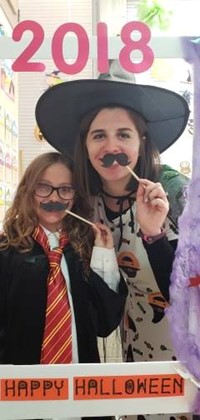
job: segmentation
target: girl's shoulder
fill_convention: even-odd
[[[7,245],[7,239],[5,234],[3,233],[5,232],[0,232],[0,251],[3,256],[4,251],[5,251],[8,250],[6,251],[10,250],[11,247]]]
[[[6,244],[5,235],[3,238],[1,235],[0,240],[0,269],[2,270],[3,268],[10,267],[13,260],[13,258],[16,254],[16,252],[14,248]]]
[[[22,257],[20,258],[23,258],[31,254],[36,254],[41,253],[41,248],[39,244],[34,241],[33,242],[32,247],[31,245],[29,249],[24,249],[23,247],[15,246],[7,243],[7,239],[5,235],[0,235],[0,257],[3,258],[9,258],[16,257],[21,255]]]

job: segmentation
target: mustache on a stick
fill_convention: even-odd
[[[140,178],[137,175],[129,166],[129,164],[132,162],[128,160],[128,156],[124,153],[120,153],[114,154],[108,153],[107,155],[106,153],[102,159],[103,166],[108,168],[110,166],[116,161],[119,165],[124,166],[126,166],[129,171],[135,179],[139,182],[140,182]]]
[[[69,203],[52,202],[44,203],[40,202],[40,207],[44,210],[48,212],[58,211],[62,211],[65,210],[65,212],[78,219],[92,226],[96,225],[95,224],[86,219],[67,209],[69,205]]]

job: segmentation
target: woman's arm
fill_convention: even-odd
[[[91,270],[88,278],[88,282],[90,287],[90,295],[95,312],[97,321],[97,335],[101,337],[106,337],[113,331],[117,328],[120,323],[124,313],[125,304],[128,291],[126,283],[124,278],[120,274],[120,279],[118,287],[118,292],[113,291],[98,274]]]
[[[174,257],[177,241],[178,240],[168,241],[167,237],[164,237],[150,244],[143,240],[143,244],[146,250],[150,264],[154,274],[156,281],[161,292],[166,300],[169,301],[169,293],[170,279]]]

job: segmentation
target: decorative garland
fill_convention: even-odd
[[[200,39],[193,39],[185,38],[183,42],[184,55],[186,60],[192,65],[193,71],[194,93],[194,127],[193,150],[193,167],[192,178],[187,191],[187,202],[182,215],[179,219],[179,239],[172,271],[170,293],[171,305],[167,311],[167,315],[171,328],[173,341],[177,356],[180,361],[186,368],[191,375],[191,380],[200,388]],[[199,389],[191,409],[193,413],[200,414],[200,391]]]

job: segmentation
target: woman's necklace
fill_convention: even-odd
[[[130,209],[130,217],[129,226],[131,229],[132,234],[134,231],[134,218],[132,208],[133,203],[135,200],[135,191],[131,191],[131,192],[125,195],[121,196],[114,196],[102,190],[102,194],[110,198],[117,200],[115,205],[119,206],[117,212],[120,218],[119,223],[120,233],[120,237],[118,245],[118,250],[119,250],[122,244],[123,234],[123,223],[122,218],[123,212],[127,210],[128,209]],[[127,201],[127,208],[124,208],[124,202]],[[106,204],[104,200],[104,204],[106,208],[107,207],[108,210],[111,210]]]

